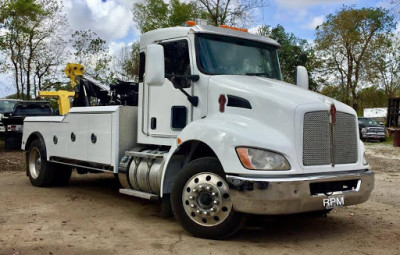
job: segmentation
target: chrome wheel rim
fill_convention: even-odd
[[[205,173],[201,173],[194,176],[187,181],[184,187],[182,197],[182,201],[185,211],[189,218],[198,224],[204,226],[214,226],[223,222],[229,215],[232,209],[232,203],[228,185],[223,178],[218,175],[207,172]]]
[[[35,179],[38,178],[39,175],[41,170],[42,164],[41,155],[38,149],[39,148],[34,147],[30,152],[29,157],[29,169],[31,177]]]

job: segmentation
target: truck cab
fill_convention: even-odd
[[[149,199],[161,199],[166,208],[170,205],[177,219],[186,230],[198,237],[221,239],[233,234],[240,226],[244,214],[276,215],[316,211],[326,212],[337,206],[358,204],[367,201],[374,186],[374,177],[364,156],[364,144],[360,141],[356,113],[352,108],[335,100],[308,90],[308,76],[304,66],[297,69],[297,86],[283,82],[278,59],[279,44],[271,39],[251,34],[239,29],[197,25],[189,27],[171,27],[147,32],[141,37],[140,70],[137,106],[74,107],[66,116],[50,118],[26,118],[22,148],[27,150],[27,173],[33,185],[42,186],[64,183],[69,179],[71,167],[99,171],[108,171],[117,174],[123,188],[119,191],[124,194]],[[77,154],[77,148],[86,153]],[[38,166],[38,161],[47,163]]]

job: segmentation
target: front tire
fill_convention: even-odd
[[[171,196],[172,207],[175,215],[178,221],[186,231],[197,237],[212,239],[224,239],[235,233],[241,226],[243,222],[243,215],[234,211],[229,191],[229,186],[225,179],[225,175],[222,167],[219,161],[215,158],[200,158],[189,163],[181,170],[174,184]]]

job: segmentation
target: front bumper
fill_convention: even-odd
[[[227,180],[230,186],[230,191],[234,209],[239,212],[254,214],[273,215],[290,214],[324,210],[323,201],[329,195],[333,195],[344,194],[345,206],[359,204],[367,201],[374,187],[374,173],[367,169],[358,171],[311,175],[273,177],[267,178],[252,178],[227,175]],[[339,191],[327,194],[320,193],[312,194],[310,184],[315,183],[323,183],[330,185],[329,183],[339,183],[342,181],[352,181],[357,182],[357,187],[351,190]]]
[[[364,139],[384,139],[386,138],[386,134],[384,132],[381,132],[377,133],[361,133],[361,138]]]

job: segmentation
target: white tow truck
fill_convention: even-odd
[[[201,25],[174,27],[155,30],[143,34],[140,41],[140,71],[137,106],[115,105],[74,107],[64,116],[25,118],[22,149],[26,150],[27,173],[33,186],[50,186],[68,183],[73,168],[80,173],[102,171],[116,173],[122,186],[121,193],[146,199],[162,199],[163,209],[170,205],[177,220],[188,232],[199,237],[221,239],[233,234],[240,227],[244,214],[277,215],[316,211],[325,212],[337,206],[355,205],[367,201],[374,186],[374,175],[365,159],[364,146],[359,136],[356,112],[347,105],[308,90],[308,74],[304,67],[297,67],[297,86],[283,82],[278,57],[279,44],[271,39],[248,33],[242,30]],[[79,95],[87,95],[87,87],[83,86]]]

